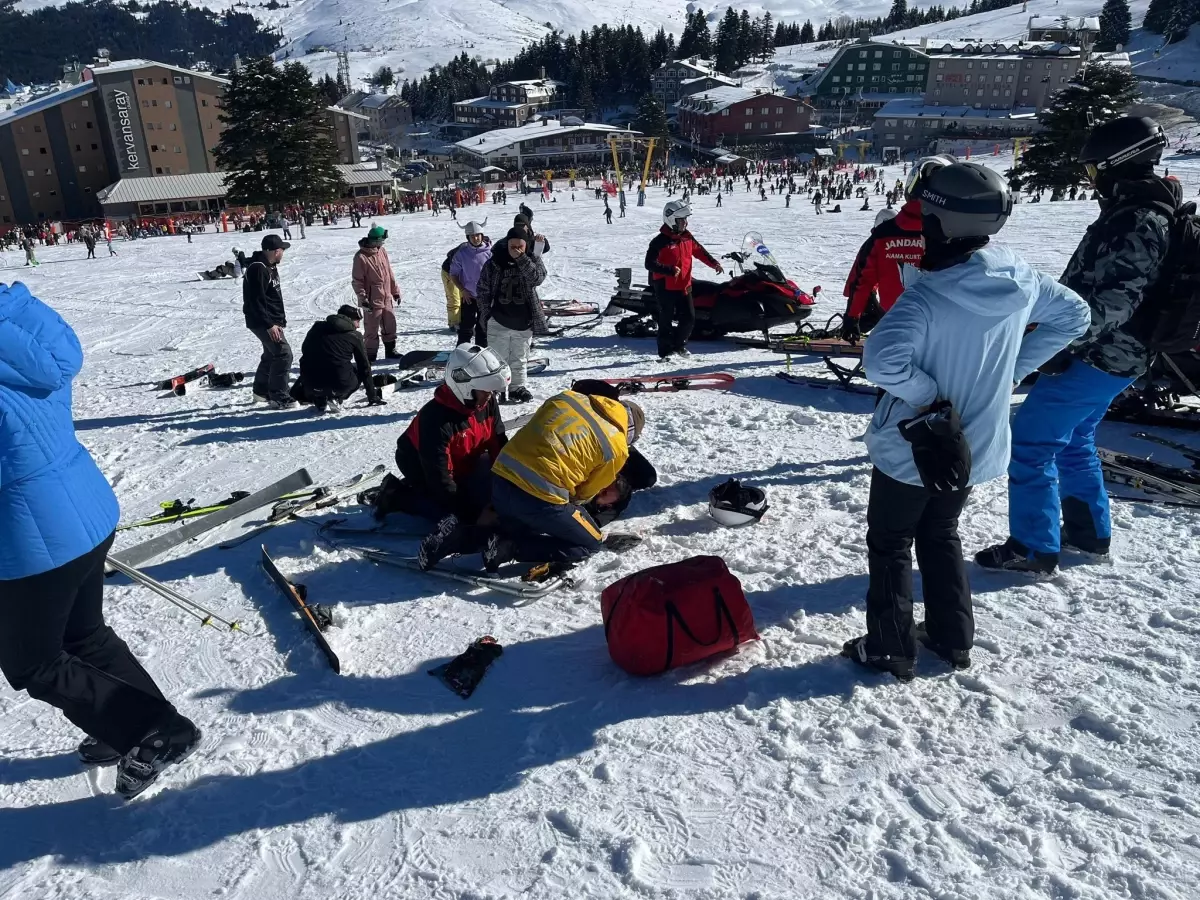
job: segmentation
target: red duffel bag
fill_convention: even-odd
[[[600,597],[608,649],[613,662],[632,675],[653,675],[734,649],[741,642],[758,639],[753,617],[738,579],[730,573],[721,557],[700,555],[680,562],[644,569],[608,586]]]

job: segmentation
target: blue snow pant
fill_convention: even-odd
[[[515,557],[516,561],[533,563],[584,560],[601,548],[603,537],[600,528],[583,507],[572,503],[553,504],[531,495],[501,476],[492,473],[492,504],[499,519],[498,529],[515,543]]]
[[[1113,399],[1131,384],[1134,378],[1109,375],[1077,359],[1060,375],[1041,375],[1012,421],[1012,449],[1009,470],[1009,534],[1032,552],[1054,554],[1060,551],[1060,519],[1064,524],[1068,543],[1081,549],[1106,551],[1111,537],[1110,509],[1101,467],[1095,451],[1095,431]]]

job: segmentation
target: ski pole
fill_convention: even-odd
[[[166,585],[152,578],[139,570],[109,556],[108,562],[111,567],[125,575],[135,582],[155,592],[173,604],[199,619],[202,625],[212,625],[216,622],[226,626],[232,631],[236,631],[246,634],[253,634],[244,630],[238,620],[230,621],[203,606],[190,598],[175,591]]]

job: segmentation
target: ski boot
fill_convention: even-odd
[[[164,769],[187,758],[197,747],[201,738],[201,732],[190,720],[176,713],[174,717],[167,725],[152,730],[140,740],[138,744],[120,759],[117,765],[116,792],[127,800],[132,799],[152,785]]]
[[[102,741],[89,735],[78,745],[77,754],[81,763],[86,766],[103,766],[116,763],[122,758],[122,754],[114,748]]]
[[[385,359],[398,359],[403,356],[396,349],[396,342],[394,341],[384,343],[385,351]]]
[[[961,670],[969,668],[971,663],[969,650],[959,650],[946,647],[934,641],[928,633],[925,621],[916,625],[915,636],[920,643],[954,669]]]
[[[495,573],[504,564],[511,561],[515,558],[516,545],[512,540],[504,537],[497,533],[493,533],[488,539],[482,552],[482,559],[486,570],[490,573]]]
[[[434,531],[423,539],[419,547],[417,557],[419,566],[423,570],[429,570],[442,559],[456,552],[457,541],[455,537],[460,527],[458,518],[452,514],[439,521]]]
[[[1023,572],[1036,575],[1052,575],[1056,572],[1058,563],[1058,553],[1039,553],[1031,551],[1018,541],[1010,537],[1005,543],[988,548],[977,553],[974,558],[976,563],[985,569]]]
[[[904,683],[911,682],[915,676],[913,659],[883,655],[877,656],[868,654],[866,648],[867,637],[863,636],[844,643],[841,655],[864,667],[875,671],[894,675],[900,681]]]

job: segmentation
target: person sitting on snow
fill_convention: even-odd
[[[307,334],[301,347],[300,376],[289,391],[293,399],[303,403],[312,403],[318,412],[323,413],[328,409],[336,411],[360,386],[364,387],[370,405],[382,405],[384,401],[373,381],[371,367],[358,325],[362,318],[362,311],[357,307],[347,304],[339,308],[338,312],[314,323]]]
[[[619,477],[627,462],[630,448],[642,432],[645,414],[636,403],[570,389],[546,400],[501,451],[491,471],[491,502],[497,518],[495,531],[488,537],[482,554],[485,568],[493,572],[506,562],[574,562],[590,556],[603,545],[604,535],[584,505],[594,500],[602,506],[613,506],[621,500]],[[448,517],[423,541],[418,555],[422,568],[429,568],[457,549],[462,532],[456,517]]]
[[[468,527],[477,525],[490,500],[490,468],[508,441],[497,400],[506,389],[511,378],[509,368],[491,349],[463,344],[452,351],[446,365],[443,383],[435,390],[433,397],[419,410],[397,442],[395,460],[402,477],[386,476],[375,501],[375,517],[381,519],[395,511],[437,521],[450,517]]]

